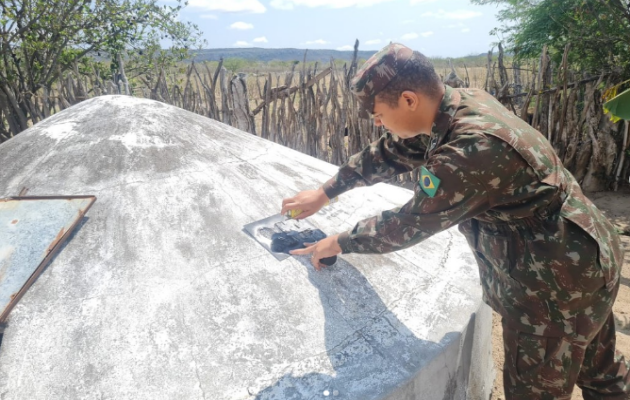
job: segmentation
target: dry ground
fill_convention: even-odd
[[[619,294],[613,309],[616,316],[617,338],[617,347],[628,359],[630,355],[630,235],[630,199],[630,190],[626,189],[624,191],[612,192],[593,193],[588,195],[594,202],[625,234],[622,238],[626,251]],[[493,357],[497,374],[491,400],[501,400],[505,399],[503,388],[502,367],[504,361],[500,317],[495,313],[493,317],[493,333],[492,337],[493,351]],[[580,389],[576,387],[571,400],[583,400]]]

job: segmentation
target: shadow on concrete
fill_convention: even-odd
[[[475,314],[472,314],[468,327],[462,332],[448,332],[438,343],[417,338],[387,307],[365,277],[352,265],[340,257],[336,264],[318,272],[312,267],[308,256],[293,256],[307,269],[310,282],[318,289],[325,317],[324,329],[326,354],[335,373],[329,374],[305,372],[300,376],[289,373],[257,393],[255,400],[287,400],[310,399],[352,400],[372,398],[384,398],[395,391],[400,398],[413,398],[406,393],[425,393],[424,387],[435,395],[427,393],[425,398],[434,398],[438,392],[445,399],[465,398],[468,380],[470,374],[475,322]],[[451,361],[455,367],[451,370],[442,356],[455,358]],[[419,374],[424,375],[424,385],[412,381]],[[433,374],[441,377],[436,381],[432,379]]]

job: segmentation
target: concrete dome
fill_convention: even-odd
[[[154,101],[122,96],[105,96],[88,100],[51,117],[0,146],[0,197],[15,196],[26,186],[30,195],[97,195],[97,200],[74,235],[12,312],[0,351],[0,398],[5,399],[206,399],[210,400],[281,399],[487,399],[492,385],[489,309],[482,303],[476,264],[463,236],[453,228],[410,249],[387,255],[342,255],[334,266],[317,273],[304,257],[292,257],[280,263],[242,230],[243,225],[279,212],[282,198],[320,185],[337,171],[335,166],[192,113]],[[348,229],[361,219],[405,203],[413,193],[393,186],[382,184],[342,194],[339,201],[308,220],[329,235]]]

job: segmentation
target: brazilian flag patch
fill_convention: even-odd
[[[422,165],[420,173],[420,179],[419,184],[422,190],[430,197],[434,197],[441,181],[434,175],[430,172]]]

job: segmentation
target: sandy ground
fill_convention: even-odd
[[[617,339],[617,347],[626,357],[630,359],[630,190],[626,189],[624,191],[587,194],[591,199],[614,223],[624,234],[622,238],[626,251],[619,294],[613,309],[616,317]],[[497,374],[490,400],[505,400],[503,388],[502,369],[504,360],[502,338],[502,330],[499,316],[495,313],[493,317],[493,334],[492,338],[493,352],[493,357]],[[576,387],[571,400],[583,400],[580,389]]]

